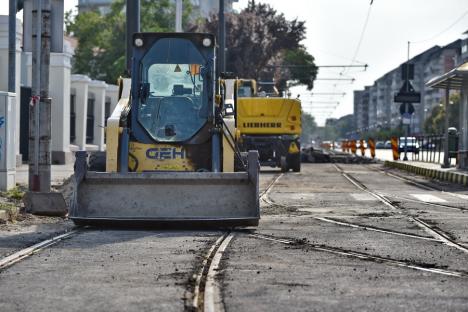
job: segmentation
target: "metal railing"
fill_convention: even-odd
[[[435,135],[418,136],[416,137],[419,147],[419,153],[413,153],[413,160],[425,162],[442,164],[444,160],[444,154],[445,136],[442,134],[433,134]],[[449,138],[449,159],[451,164],[457,164],[457,158],[458,146],[457,142],[458,136],[454,136]]]

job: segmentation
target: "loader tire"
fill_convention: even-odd
[[[289,170],[289,168],[286,156],[281,156],[280,160],[280,164],[281,172],[288,172]]]
[[[96,151],[98,152],[91,152],[89,157],[88,166],[88,170],[90,171],[105,172],[106,170],[106,152],[100,151]]]

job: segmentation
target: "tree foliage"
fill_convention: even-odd
[[[444,102],[440,105],[435,106],[432,110],[428,118],[424,122],[424,130],[426,134],[441,134],[445,132],[445,99]],[[460,96],[458,93],[450,96],[449,101],[449,127],[454,127],[459,129],[460,100]]]
[[[239,77],[259,80],[275,78],[276,84],[281,90],[285,89],[287,81],[291,80],[296,84],[305,84],[309,90],[313,88],[313,82],[317,73],[317,68],[314,63],[314,59],[300,43],[305,37],[305,22],[296,20],[287,20],[283,14],[279,13],[267,4],[257,3],[253,0],[250,0],[247,7],[238,13],[226,14],[226,45],[227,49],[226,62],[226,69],[233,72]],[[191,28],[193,30],[218,34],[218,17],[214,15],[208,20],[200,21]]]
[[[308,113],[303,111],[302,114],[302,118],[301,122],[302,128],[301,140],[302,144],[310,144],[313,138],[314,133],[317,129],[317,125],[314,118],[311,114]]]
[[[75,52],[73,63],[73,72],[87,75],[94,79],[104,80],[109,83],[115,83],[118,77],[124,73],[125,69],[126,28],[125,5],[125,0],[115,0],[111,6],[110,12],[105,15],[101,15],[98,11],[83,12],[73,17],[69,11],[66,15],[66,31],[68,35],[75,37],[78,41],[78,46]],[[175,6],[174,1],[168,0],[153,1],[151,0],[141,0],[141,12],[140,17],[141,31],[149,32],[174,31],[175,11]],[[184,25],[186,25],[191,11],[191,5],[189,0],[184,0],[183,5],[184,9],[183,18]]]
[[[321,127],[318,132],[318,136],[319,136],[321,140],[337,140],[342,138],[346,138],[350,132],[354,130],[353,123],[353,115],[349,114],[341,117],[337,119],[335,118],[328,118],[324,127]]]

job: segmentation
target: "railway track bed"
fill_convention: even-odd
[[[38,302],[37,310],[60,311],[66,306],[71,311],[119,310],[134,311],[161,309],[168,311],[197,311],[308,310],[312,307],[321,310],[372,310],[376,307],[387,306],[423,307],[429,311],[438,311],[448,306],[458,311],[468,303],[468,254],[459,240],[447,234],[447,229],[431,223],[432,219],[410,214],[406,206],[391,206],[395,203],[389,195],[375,192],[354,176],[358,170],[349,169],[343,164],[340,171],[330,164],[307,166],[302,174],[284,174],[273,172],[263,175],[261,198],[263,211],[275,206],[283,208],[264,216],[258,229],[223,231],[149,231],[81,229],[42,243],[18,254],[0,267],[0,310],[25,311],[32,299]],[[305,209],[306,213],[289,213],[286,208],[298,211]],[[462,210],[446,209],[453,214],[462,214]],[[366,199],[357,193],[368,194],[373,200]],[[31,299],[24,300],[23,293],[28,293]],[[443,209],[428,205],[429,209]]]

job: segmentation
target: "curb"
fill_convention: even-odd
[[[466,186],[468,186],[468,174],[464,174],[456,172],[445,171],[434,169],[430,169],[416,166],[410,164],[392,161],[385,161],[384,166],[392,168],[404,170],[415,174],[425,176],[434,179],[436,179]]]

